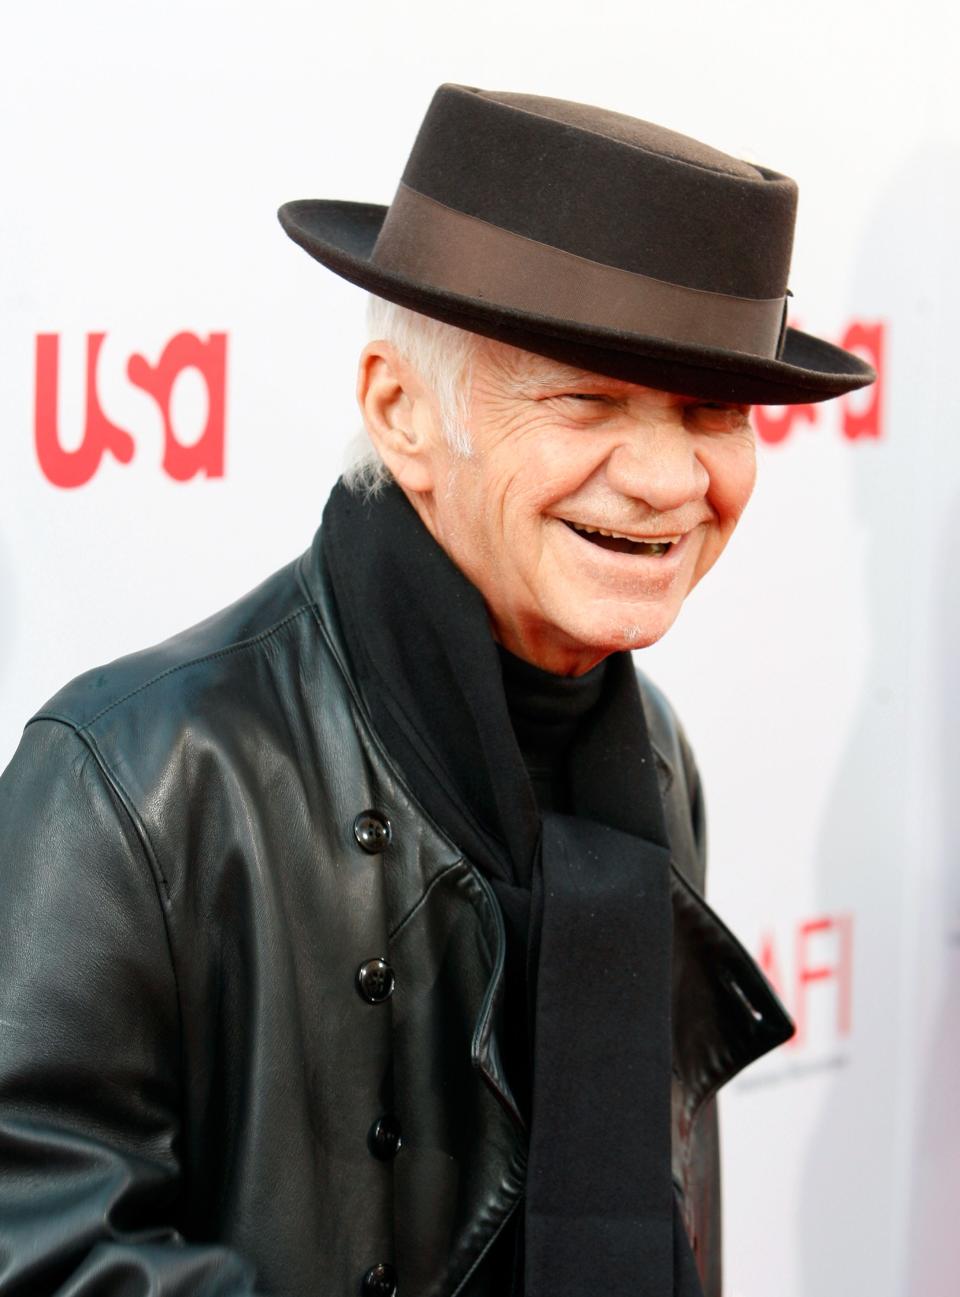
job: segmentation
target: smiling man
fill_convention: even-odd
[[[378,454],[432,536],[484,597],[497,641],[512,653],[558,676],[580,676],[613,651],[646,647],[660,638],[676,618],[683,599],[719,557],[751,493],[755,474],[754,439],[746,404],[687,397],[577,369],[500,343],[476,338],[469,344],[468,440],[454,441],[443,433],[435,396],[395,345],[379,340],[368,344],[360,363],[359,398]],[[381,309],[374,323],[393,333],[391,315]]]
[[[719,1297],[721,1287],[716,1091],[741,1068],[788,1037],[790,1024],[757,967],[704,900],[703,798],[692,756],[670,708],[629,654],[659,640],[724,549],[754,487],[750,403],[818,401],[872,381],[862,361],[784,323],[796,193],[793,181],[642,121],[564,101],[446,86],[436,92],[391,207],[319,200],[286,204],[280,220],[311,255],[374,294],[357,387],[366,437],[328,502],[312,548],[231,608],[162,645],[81,676],[34,716],[0,785],[0,1295],[208,1297],[505,1297]]]

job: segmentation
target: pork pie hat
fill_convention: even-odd
[[[787,287],[797,200],[796,182],[767,168],[740,161],[675,132],[622,114],[558,99],[445,84],[434,94],[391,206],[332,200],[301,200],[283,204],[278,217],[287,234],[323,265],[375,295],[456,326],[584,369],[675,392],[716,400],[781,404],[817,402],[872,383],[876,374],[858,356],[786,325]]]

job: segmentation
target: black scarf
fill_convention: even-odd
[[[600,699],[578,731],[567,762],[573,815],[541,814],[511,726],[498,654],[482,598],[431,537],[400,490],[392,485],[374,500],[361,500],[338,483],[323,515],[324,552],[352,667],[375,727],[423,806],[492,882],[508,927],[508,994],[527,968],[530,1068],[514,1066],[514,1077],[530,1072],[530,1145],[523,1226],[525,1297],[700,1297],[700,1286],[677,1209],[671,1174],[671,911],[668,845],[656,773],[630,655],[609,658]]]

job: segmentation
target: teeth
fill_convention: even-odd
[[[660,547],[665,547],[680,541],[682,535],[661,536],[646,538],[579,524],[573,524],[576,530],[591,534],[597,534],[607,537],[621,539],[637,543]]]

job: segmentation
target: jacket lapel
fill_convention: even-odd
[[[702,1104],[742,1069],[791,1037],[794,1027],[755,961],[675,866],[671,872],[674,931],[673,989],[674,1066],[682,1082],[686,1117],[691,1123]]]
[[[502,920],[482,878],[462,861],[437,877],[425,896],[390,935],[389,958],[398,978],[393,1007],[393,1094],[407,1144],[393,1165],[396,1263],[410,1291],[427,1294],[454,1293],[467,1278],[523,1193],[526,1147],[516,1107],[498,1059],[497,1029],[504,951]]]

